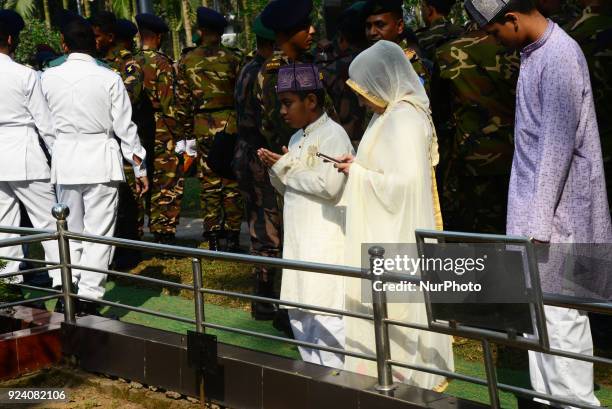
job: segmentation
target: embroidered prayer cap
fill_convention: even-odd
[[[147,30],[156,33],[164,34],[168,32],[169,28],[163,19],[151,13],[140,13],[135,17],[139,30]]]
[[[473,20],[481,27],[487,25],[497,17],[506,7],[511,0],[465,0],[465,9]]]
[[[323,89],[322,79],[317,67],[313,64],[294,64],[281,67],[278,72],[276,91],[277,93],[290,92],[314,91]]]
[[[403,4],[403,0],[368,0],[363,7],[363,13],[364,17],[368,17],[372,15],[376,15],[391,12],[402,14],[403,12],[402,6]]]
[[[17,36],[25,26],[24,21],[19,14],[12,10],[5,9],[0,11],[0,31],[8,35],[13,36]]]
[[[253,26],[253,31],[257,36],[262,38],[268,40],[272,41],[275,40],[275,35],[274,31],[271,30],[265,26],[261,20],[261,15],[258,15],[255,20]]]
[[[312,0],[273,0],[265,7],[261,14],[261,19],[264,26],[275,32],[288,32],[297,28],[311,26],[310,16],[313,9],[313,4]]]
[[[220,13],[213,9],[206,7],[202,6],[197,8],[197,21],[199,28],[209,29],[213,30],[217,32],[223,33],[228,24],[228,23],[224,16]]]

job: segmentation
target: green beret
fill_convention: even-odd
[[[275,33],[271,30],[264,26],[259,15],[257,17],[254,22],[253,27],[253,31],[257,36],[271,41],[275,40]]]

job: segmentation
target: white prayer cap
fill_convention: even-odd
[[[488,24],[497,17],[500,13],[508,4],[511,0],[465,0],[465,8],[473,20],[481,27]]]

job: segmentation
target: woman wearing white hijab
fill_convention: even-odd
[[[341,171],[349,175],[343,202],[347,207],[346,232],[346,261],[348,265],[361,266],[361,243],[415,243],[415,229],[427,229],[442,228],[433,170],[438,161],[437,140],[430,113],[428,97],[417,75],[400,47],[390,41],[380,41],[356,57],[350,66],[348,84],[359,96],[363,103],[375,112],[361,142],[355,158],[349,156],[341,158],[345,163],[335,165]],[[406,363],[454,371],[451,337],[438,333],[389,326],[392,359]],[[346,349],[374,355],[375,349],[373,322],[365,320],[346,317]],[[388,317],[408,322],[426,324],[426,313],[422,293],[402,293],[405,302],[388,304]],[[444,377],[423,372],[394,367],[393,373],[395,381],[441,391],[447,383]],[[346,305],[348,310],[372,314],[371,304],[362,302],[362,282],[357,279],[347,279],[347,292]],[[376,362],[346,356],[345,370],[376,376]]]

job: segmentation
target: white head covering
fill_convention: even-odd
[[[418,106],[428,112],[429,108],[429,100],[421,81],[401,48],[396,44],[390,41],[380,40],[357,56],[349,67],[349,79],[347,83],[351,88],[377,106],[385,108],[403,100]]]

